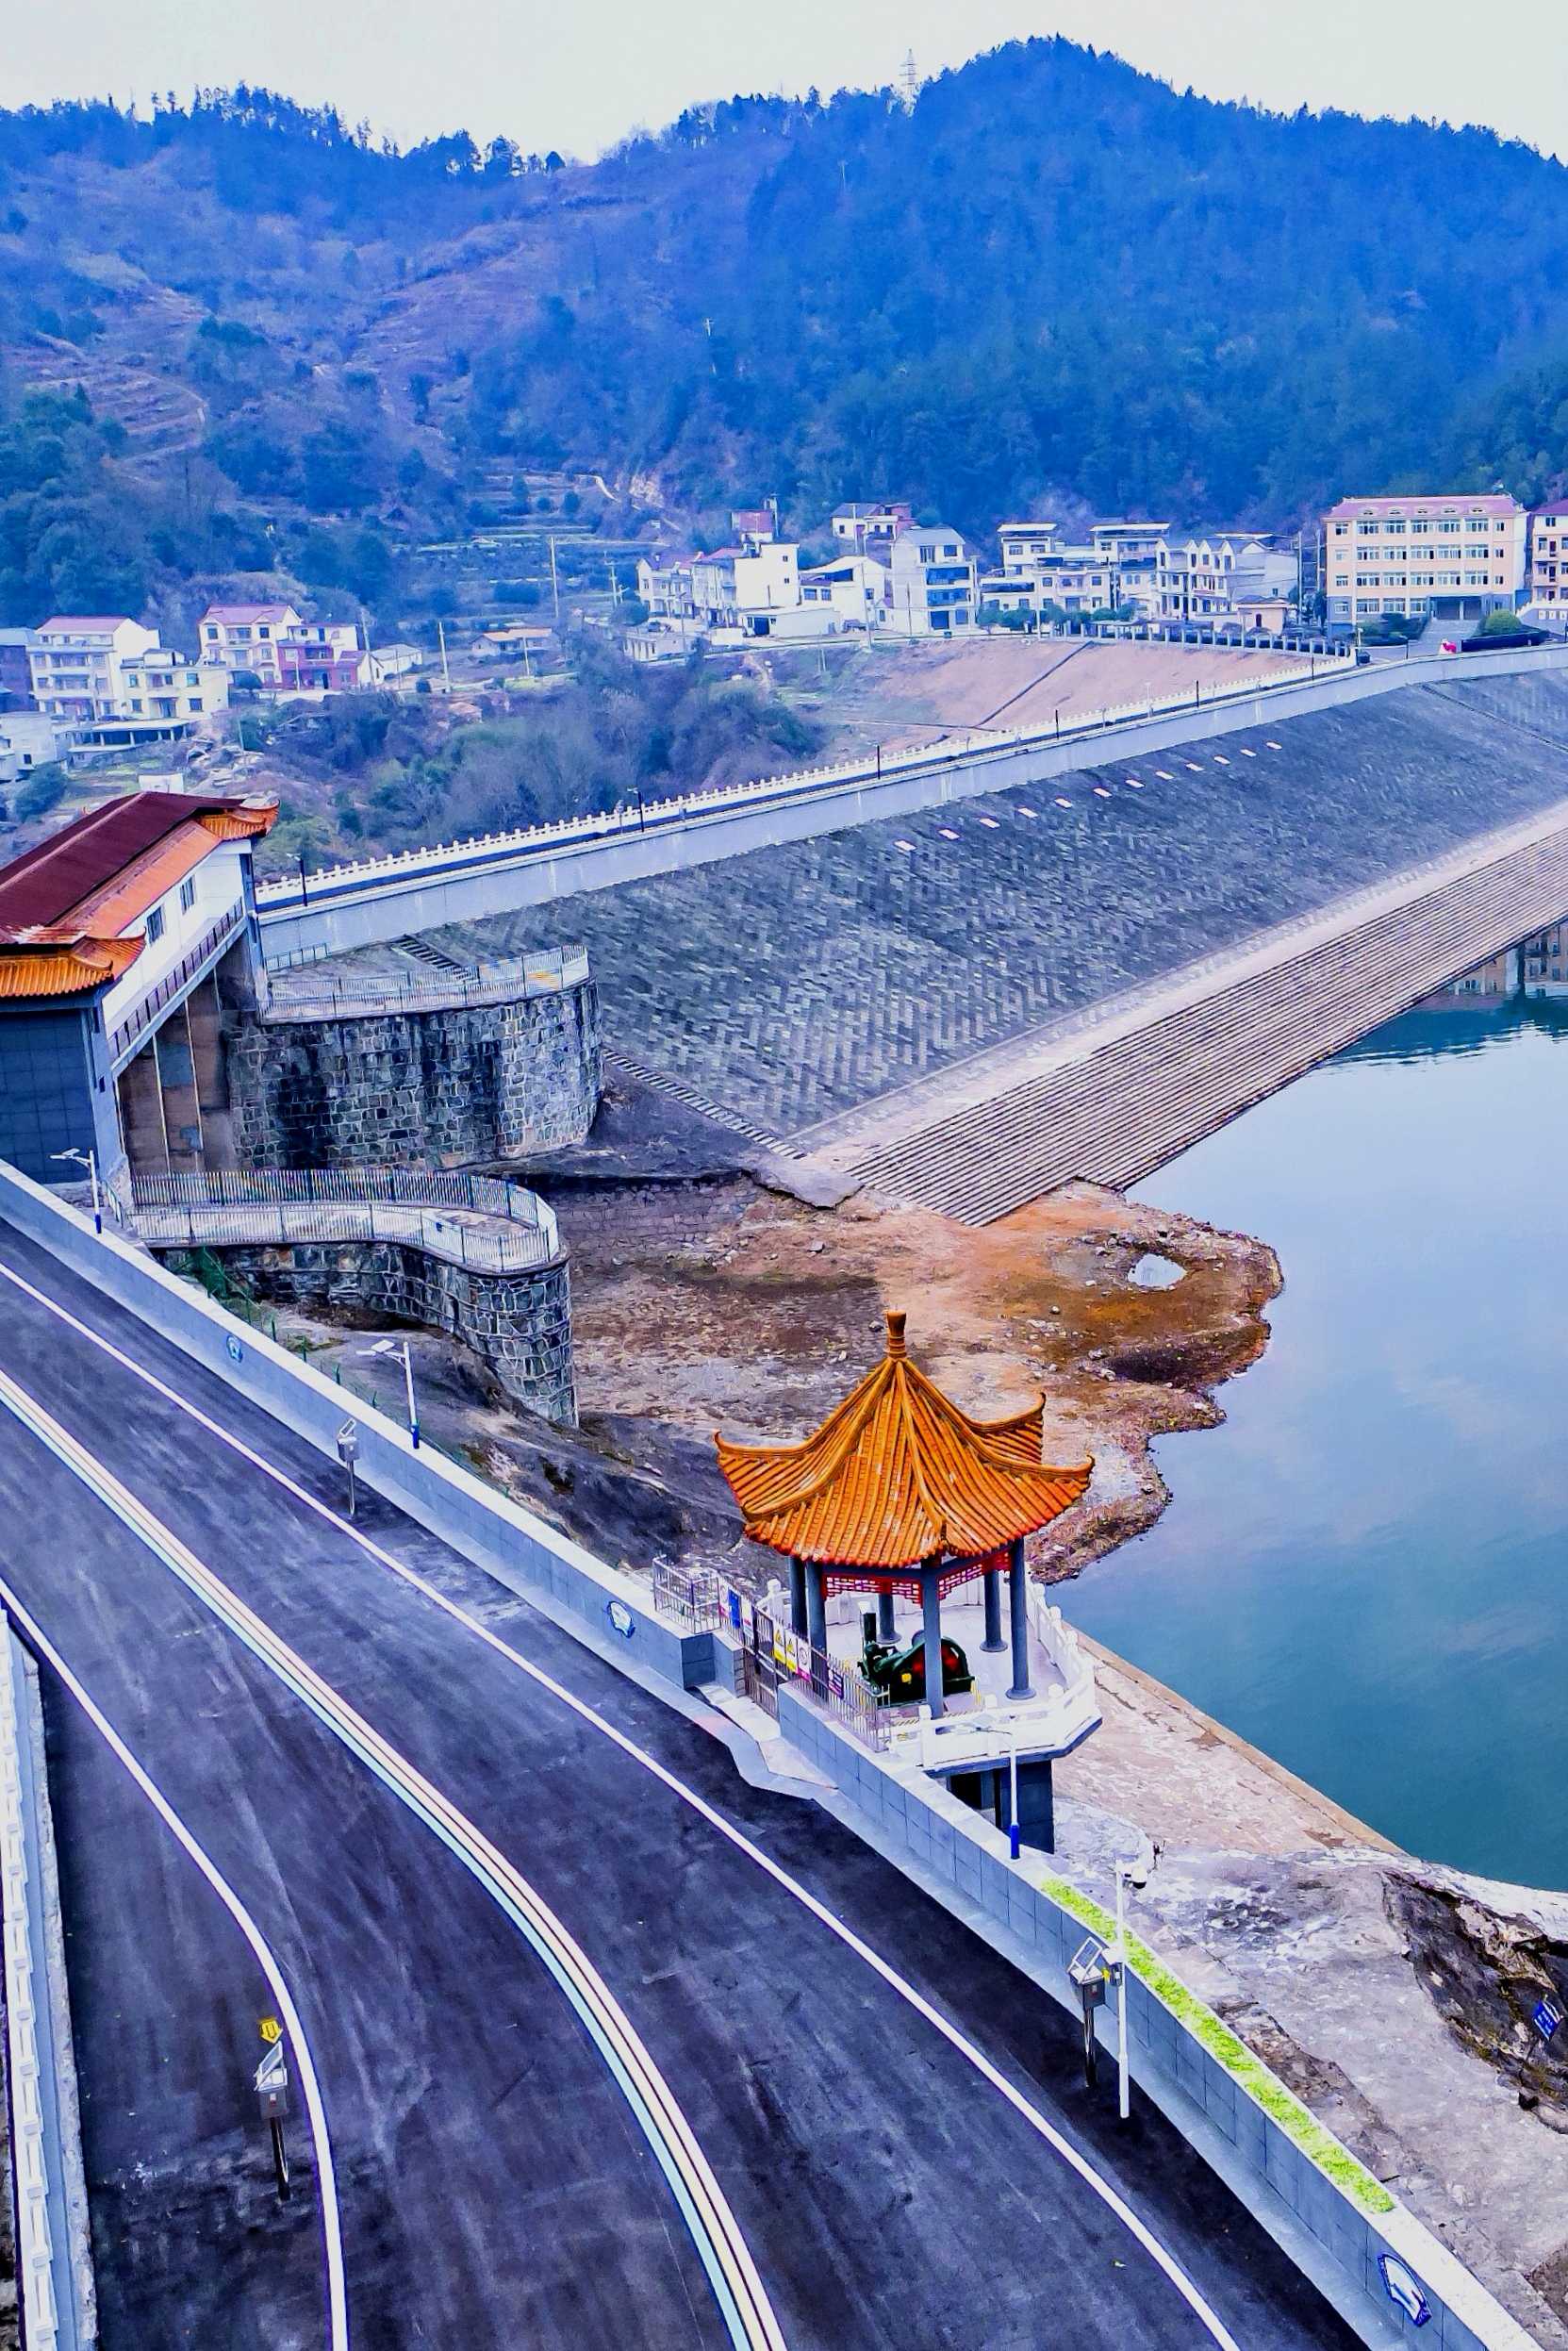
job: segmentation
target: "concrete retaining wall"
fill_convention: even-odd
[[[1419,2338],[1434,2351],[1533,2351],[1529,2337],[1442,2243],[1387,2193],[1207,2010],[1136,1946],[1129,2012],[1137,2078],[1370,2344],[1392,2344],[1415,2332],[1384,2293],[1378,2254],[1403,2260],[1425,2292],[1432,2318]],[[648,1593],[438,1454],[413,1451],[404,1430],[360,1405],[360,1473],[371,1487],[525,1598],[543,1592],[597,1635],[625,1642],[627,1658],[685,1689],[734,1681],[734,1647],[720,1633],[684,1633],[652,1612]],[[949,1887],[1033,1956],[1047,1990],[1076,2009],[1065,1964],[1088,1930],[1106,1938],[1109,1921],[1072,1889],[1039,1873],[1039,1856],[1014,1865],[999,1834],[934,1781],[909,1781],[784,1687],[779,1697],[780,1731],[823,1770],[879,1843]],[[89,1218],[0,1163],[0,1215],[326,1455],[335,1455],[344,1392],[112,1235],[96,1240]]]
[[[576,1426],[569,1270],[565,1255],[527,1271],[490,1274],[454,1265],[410,1246],[389,1241],[217,1246],[210,1251],[237,1274],[253,1297],[300,1305],[337,1305],[381,1313],[452,1333],[487,1364],[503,1388],[522,1404],[559,1424]],[[190,1270],[189,1250],[160,1250],[175,1274]]]
[[[84,2351],[97,2340],[96,2306],[59,1899],[37,1667],[0,1614],[0,1898],[4,1912],[6,2027],[19,2302],[25,2351]]]
[[[238,1164],[246,1167],[313,1167],[363,1164],[439,1166],[547,1151],[586,1137],[599,1104],[601,1069],[597,989],[591,978],[577,985],[503,1003],[326,1018],[291,1019],[285,1010],[236,1009],[225,1018],[225,1045]]]

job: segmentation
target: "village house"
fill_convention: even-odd
[[[889,560],[889,626],[894,633],[913,639],[936,635],[946,636],[973,626],[978,615],[978,566],[959,532],[940,523],[930,528],[917,527],[894,538]]]
[[[352,690],[370,682],[370,665],[355,623],[309,623],[289,604],[209,605],[198,626],[203,660],[220,664],[232,675],[253,674],[264,689],[281,693]]]
[[[1496,495],[1345,498],[1328,511],[1323,523],[1326,613],[1329,627],[1343,632],[1374,616],[1391,614],[1478,620],[1493,609],[1516,606],[1525,592],[1526,513],[1512,497]]]

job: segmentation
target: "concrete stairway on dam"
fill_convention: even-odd
[[[898,1120],[896,1101],[867,1106],[858,1156],[853,1122],[846,1122],[819,1160],[868,1186],[977,1225],[988,1222],[1077,1177],[1125,1189],[1245,1109],[1474,966],[1568,911],[1568,803],[1540,820],[1474,843],[1465,856],[1388,886],[1369,908],[1365,895],[1281,934],[1274,956],[1242,949],[1184,991],[1180,973],[1146,1018],[1096,1044],[1092,1031],[1035,1075],[1021,1074],[1034,1040],[1018,1038],[1011,1079],[1002,1054],[987,1054],[989,1090],[942,1115],[939,1090],[925,1102],[925,1116],[869,1148],[874,1124]],[[965,1083],[961,1066],[947,1090]]]

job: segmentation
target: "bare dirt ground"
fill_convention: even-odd
[[[866,646],[846,664],[829,662],[830,678],[815,688],[801,655],[777,671],[788,698],[833,730],[831,755],[847,756],[880,743],[888,748],[921,745],[952,732],[1052,727],[1059,713],[1062,724],[1153,699],[1212,697],[1215,689],[1306,666],[1306,656],[1260,651],[994,633],[966,643]]]

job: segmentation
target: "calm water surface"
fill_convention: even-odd
[[[1159,1525],[1073,1586],[1068,1615],[1411,1849],[1497,1878],[1568,1888],[1568,1011],[1539,1005],[1489,1013],[1413,1013],[1243,1118],[1142,1185],[1139,1196],[1264,1238],[1278,1250],[1287,1285],[1269,1312],[1273,1336],[1261,1363],[1221,1390],[1225,1427],[1160,1440],[1155,1451],[1174,1498]]]

